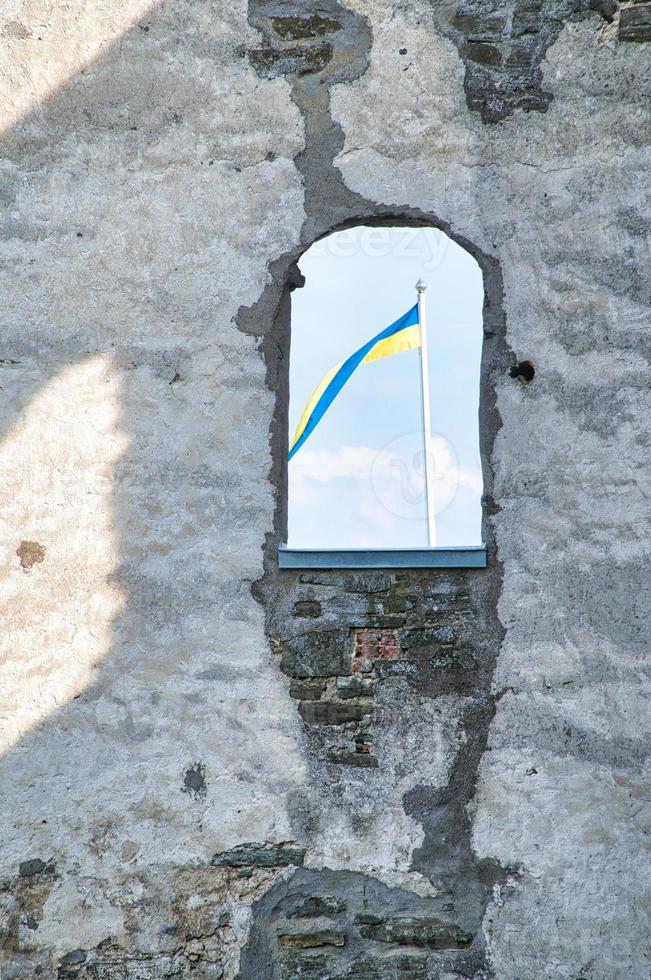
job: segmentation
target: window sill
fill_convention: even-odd
[[[302,549],[289,548],[281,542],[278,554],[278,568],[283,569],[336,569],[349,568],[353,569],[436,568],[485,568],[487,563],[486,545],[444,548],[382,549],[338,549],[334,550]]]

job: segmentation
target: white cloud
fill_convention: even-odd
[[[308,481],[325,482],[343,478],[361,481],[381,479],[391,482],[400,477],[400,472],[403,467],[409,472],[403,474],[404,479],[408,479],[414,494],[422,494],[422,452],[418,444],[421,438],[408,434],[390,442],[388,446],[379,449],[368,446],[342,446],[337,451],[301,449],[290,465],[290,480],[294,486]],[[436,436],[432,440],[432,467],[437,488],[447,497],[461,486],[481,495],[483,486],[480,468],[460,467],[450,443],[444,438]]]
[[[394,547],[422,545],[424,534],[424,503],[422,459],[418,436],[408,435],[392,441],[388,446],[378,449],[365,445],[341,447],[335,451],[302,449],[289,464],[289,514],[293,545],[321,547]],[[437,518],[455,507],[455,524],[467,514],[468,523],[476,524],[483,480],[479,470],[460,466],[450,445],[443,437],[435,437],[432,447],[435,498]]]

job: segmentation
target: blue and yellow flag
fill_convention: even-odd
[[[359,365],[420,347],[420,333],[418,315],[418,308],[417,304],[400,318],[346,359],[338,364],[325,376],[312,395],[303,412],[290,448],[288,459],[291,459],[313,431],[337,395]]]

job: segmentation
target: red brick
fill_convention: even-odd
[[[395,660],[400,658],[402,652],[394,631],[388,630],[358,630],[355,635],[353,662],[353,672],[357,674],[366,674],[372,671],[374,663],[379,660]]]

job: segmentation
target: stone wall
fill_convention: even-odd
[[[384,0],[206,2],[133,0],[96,4],[10,0],[0,21],[2,268],[0,591],[3,607],[0,959],[3,979],[203,977],[248,980],[543,978],[606,980],[646,976],[644,901],[650,878],[640,856],[645,818],[648,699],[645,644],[648,417],[644,350],[648,329],[648,3]],[[275,558],[286,528],[287,366],[293,289],[301,286],[296,260],[321,235],[357,223],[433,224],[472,252],[485,275],[481,416],[486,571],[280,573]]]

